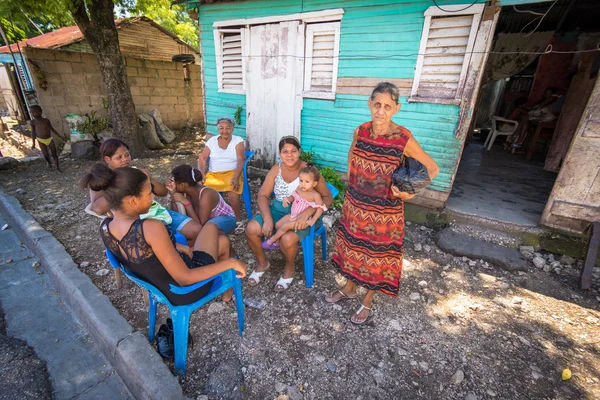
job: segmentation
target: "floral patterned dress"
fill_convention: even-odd
[[[348,190],[345,197],[332,262],[342,275],[367,289],[376,290],[395,297],[398,295],[402,269],[404,228],[404,202],[392,196],[391,188],[393,172],[400,166],[401,158],[406,144],[412,135],[406,128],[400,127],[386,136],[377,136],[371,131],[372,122],[367,122],[358,127],[358,136],[356,144],[352,151],[349,168]]]

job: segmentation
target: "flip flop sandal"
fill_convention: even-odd
[[[327,303],[337,303],[341,301],[346,300],[356,299],[356,295],[352,296],[349,296],[345,294],[342,290],[337,290],[328,294],[325,298],[325,299]],[[339,298],[335,299],[333,299],[334,295],[338,293],[342,294]]]
[[[372,308],[370,308],[361,303],[361,307],[354,313],[352,315],[350,319],[351,322],[356,325],[361,325],[366,323],[370,320],[372,319]],[[356,320],[356,317],[361,313],[363,309],[366,309],[370,311],[370,312],[366,319],[365,319],[361,321]]]
[[[244,223],[240,221],[236,222],[236,227],[234,230],[234,232],[236,235],[241,234],[245,232]]]
[[[260,272],[256,271],[252,272],[248,278],[248,285],[250,286],[254,286],[258,285],[263,275],[270,267],[270,263],[267,263],[267,267],[262,271]]]
[[[271,241],[269,238],[262,243],[261,247],[266,250],[275,250],[280,249],[280,245]]]
[[[280,277],[280,279],[278,280],[274,289],[275,292],[280,293],[285,291],[288,289],[294,278],[286,278]]]

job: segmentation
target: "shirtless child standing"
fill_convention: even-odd
[[[52,132],[59,136],[58,132],[53,128],[49,119],[42,117],[42,107],[35,105],[30,107],[31,115],[35,118],[31,121],[32,133],[32,149],[35,149],[35,145],[36,139],[39,143],[39,146],[47,163],[48,168],[52,168],[48,149],[49,147],[51,152],[56,164],[57,170],[60,171],[59,162],[56,147],[52,137],[51,131]]]

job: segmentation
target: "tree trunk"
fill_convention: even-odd
[[[108,103],[108,111],[112,124],[115,137],[121,138],[129,145],[132,152],[139,155],[145,151],[140,131],[138,119],[131,93],[124,61],[121,55],[117,31],[114,20],[114,4],[112,0],[88,0],[86,5],[84,0],[73,0],[74,6],[73,17],[88,43],[95,53],[98,61],[105,86]]]

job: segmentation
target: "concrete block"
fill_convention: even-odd
[[[139,72],[137,67],[131,67],[127,66],[126,68],[126,72],[129,79],[130,78],[139,76]]]
[[[165,79],[163,78],[156,78],[150,77],[149,80],[149,86],[160,87],[164,87],[165,85]],[[155,69],[154,71],[156,71]]]
[[[54,60],[56,59],[55,55],[55,51],[43,49],[39,49],[27,47],[21,47],[27,59],[30,59],[34,61],[41,60]]]
[[[72,72],[75,73],[100,73],[100,71],[99,66],[95,63],[72,63]]]
[[[138,68],[138,75],[144,77],[152,78],[156,78],[158,75],[157,71],[156,69],[146,68]]]
[[[165,96],[163,101],[165,102],[163,103],[174,105],[177,103],[177,97],[175,96]]]
[[[70,96],[65,96],[65,104],[68,105],[72,105],[80,107],[89,105],[90,103],[90,97],[81,95],[76,96],[72,96],[68,95]],[[85,94],[85,91],[81,92]]]
[[[62,82],[61,75],[59,74],[51,73],[47,73],[49,74],[45,74],[46,82],[50,85],[48,86],[52,86],[52,84],[60,83]]]
[[[177,70],[170,70],[169,73],[171,78],[178,79],[183,79],[184,78],[183,71],[179,69]]]
[[[53,96],[63,96],[67,94],[67,89],[65,85],[52,85],[50,88],[50,94]]]
[[[160,68],[162,69],[157,69],[158,73],[158,76],[161,78],[169,78],[170,76],[170,70]]]
[[[52,106],[63,106],[66,104],[64,96],[51,96],[48,98],[49,104],[52,104]]]
[[[128,75],[128,79],[130,84],[130,86],[142,87],[143,86],[148,86],[148,78],[146,77],[132,77]]]
[[[150,96],[135,96],[133,100],[136,105],[146,105],[150,104],[152,100],[151,100]]]
[[[180,87],[176,88],[170,88],[169,91],[171,96],[183,96],[185,95],[185,91],[183,87]]]
[[[77,62],[81,62],[81,53],[77,52],[65,51],[56,50],[58,51],[55,51],[55,55],[56,59],[60,61]]]
[[[81,60],[84,64],[91,65],[89,64],[94,65],[99,68],[97,58],[95,54],[93,53],[83,53],[82,51],[81,56]]]
[[[161,358],[151,347],[147,339],[139,332],[135,332],[124,339],[118,346],[114,361],[112,364],[121,376],[128,375],[127,384],[130,391],[135,394],[137,398],[144,399],[162,399],[181,400],[185,399],[180,387],[177,379],[170,371]]]
[[[143,60],[129,57],[127,57],[126,56],[125,61],[126,66],[135,67],[144,67],[145,65],[144,66]]]
[[[86,75],[80,74],[69,74],[69,75],[65,77],[65,81],[67,81],[67,79],[70,84],[81,85],[82,85],[86,83]]]
[[[188,101],[186,97],[184,96],[178,96],[177,95],[175,104],[179,105],[183,105],[187,104]]]
[[[105,89],[104,85],[88,85],[87,88],[87,93],[88,93],[92,96],[105,96]]]
[[[161,86],[157,87],[151,87],[152,89],[152,96],[168,96],[170,95],[170,91],[168,88]]]
[[[165,79],[165,85],[166,87],[170,87],[172,88],[177,87],[177,81],[174,79]]]
[[[102,75],[98,73],[99,74],[93,73],[87,73],[86,72],[85,77],[87,84],[92,85],[104,85],[104,81]]]

